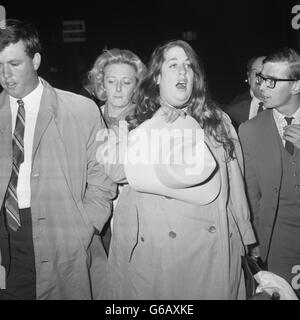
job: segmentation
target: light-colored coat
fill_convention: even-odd
[[[244,244],[254,243],[255,239],[250,221],[249,211],[245,195],[241,168],[242,162],[240,147],[236,142],[236,159],[226,164],[225,159],[225,150],[221,147],[217,147],[207,140],[208,144],[217,160],[222,183],[221,192],[218,197],[213,203],[206,206],[197,206],[173,199],[134,191],[130,186],[126,186],[120,197],[114,216],[114,227],[109,256],[107,283],[102,298],[108,299],[229,299],[244,298],[244,284],[241,267],[241,257],[244,253]],[[238,139],[232,126],[228,122],[228,127],[232,137]],[[231,121],[226,117],[227,122]]]
[[[93,265],[93,258],[90,253],[89,247],[95,227],[101,230],[111,211],[111,199],[115,196],[116,186],[106,175],[96,159],[97,146],[96,135],[104,126],[100,119],[97,106],[90,99],[51,87],[46,81],[42,80],[44,88],[35,130],[32,158],[31,187],[31,203],[32,227],[36,269],[36,289],[37,299],[92,299],[92,290],[90,280],[90,269]],[[8,184],[12,167],[12,127],[11,114],[8,95],[2,91],[0,99],[0,204],[2,205]]]

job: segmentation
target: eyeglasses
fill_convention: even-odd
[[[259,86],[260,85],[264,82],[265,82],[267,87],[273,89],[275,88],[276,84],[278,81],[283,82],[293,81],[297,81],[300,79],[287,79],[269,78],[265,77],[260,73],[256,73],[256,82]]]

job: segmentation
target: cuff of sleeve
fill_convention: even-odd
[[[251,223],[249,223],[244,230],[242,234],[244,244],[247,245],[249,245],[257,242],[254,232],[252,228]]]

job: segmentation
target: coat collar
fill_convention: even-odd
[[[41,79],[43,86],[44,87],[39,111],[36,123],[36,126],[34,136],[32,155],[33,159],[34,159],[36,151],[38,147],[42,137],[52,118],[56,118],[57,114],[57,104],[55,103],[57,100],[56,94],[54,90],[45,80]]]
[[[37,119],[34,137],[32,154],[34,159],[34,157],[37,149],[43,135],[51,120],[54,119],[59,128],[59,120],[58,98],[57,94],[54,89],[48,82],[41,78],[40,77],[43,87],[43,92],[40,106]],[[0,95],[0,134],[3,134],[7,132],[11,134],[12,128],[11,129],[12,123],[9,96],[4,90]]]

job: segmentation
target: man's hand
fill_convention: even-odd
[[[248,253],[252,258],[257,259],[261,256],[260,255],[259,246],[255,245],[257,246],[250,245],[249,247],[248,245]]]
[[[283,138],[287,141],[289,141],[294,144],[293,145],[299,149],[300,149],[300,125],[296,124],[292,124],[284,127],[284,131]]]

